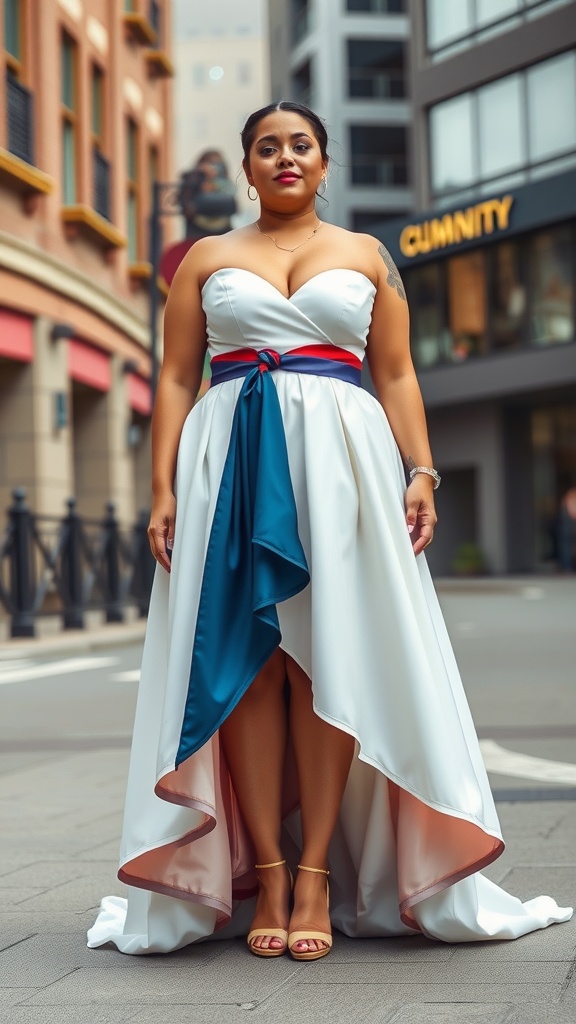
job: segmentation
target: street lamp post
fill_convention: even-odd
[[[154,181],[152,188],[152,204],[149,222],[149,260],[151,268],[149,295],[149,329],[151,372],[151,392],[153,401],[157,390],[159,367],[157,322],[160,303],[160,296],[158,281],[162,249],[161,217],[181,215],[181,184],[177,182],[164,182]]]

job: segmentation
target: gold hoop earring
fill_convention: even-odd
[[[258,193],[254,185],[253,184],[249,184],[247,191],[247,195],[249,199],[250,200],[255,202],[258,197]],[[255,191],[255,195],[253,197],[250,193],[250,191],[253,187]]]

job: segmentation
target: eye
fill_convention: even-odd
[[[262,148],[259,151],[259,155],[264,156],[270,155],[274,151],[272,146],[267,146]]]
[[[294,147],[296,150],[300,150],[307,151],[311,148],[308,144],[304,143],[299,143]]]

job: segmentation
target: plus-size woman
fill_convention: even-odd
[[[329,171],[325,128],[316,114],[296,104],[282,103],[252,114],[242,134],[250,196],[260,200],[260,216],[253,225],[195,244],[175,277],[166,309],[164,360],[153,418],[153,505],[149,534],[158,565],[150,610],[133,744],[119,876],[129,887],[128,901],[106,898],[88,944],[114,943],[126,953],[167,951],[210,936],[248,933],[248,947],[257,956],[323,957],[331,949],[331,923],[353,937],[423,933],[448,941],[512,938],[571,916],[546,896],[523,904],[478,873],[503,851],[499,825],[462,686],[422,552],[432,539],[435,520],[433,490],[438,481],[428,444],[423,407],[410,357],[406,298],[395,266],[379,241],[320,222],[314,204]],[[195,405],[207,346],[212,366],[212,387]],[[367,356],[378,400],[358,386],[363,355]]]

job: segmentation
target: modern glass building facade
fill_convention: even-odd
[[[558,567],[559,510],[563,495],[576,481],[576,4],[560,0],[411,0],[411,91],[413,106],[412,153],[418,213],[371,226],[396,258],[405,282],[411,310],[411,345],[427,408],[433,450],[444,481],[437,498],[442,523],[428,559],[436,573],[450,573],[463,543],[477,546],[491,572],[555,571]]]

